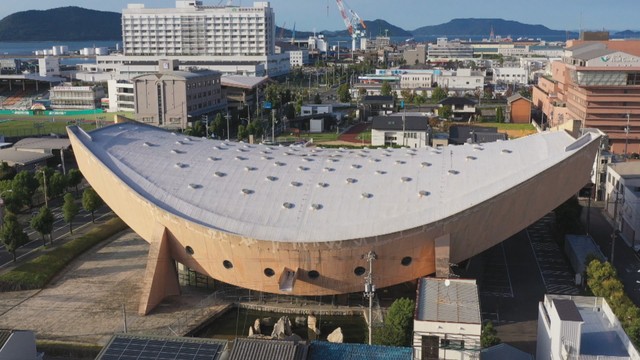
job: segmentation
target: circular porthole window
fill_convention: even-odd
[[[407,257],[402,258],[401,263],[404,266],[409,266],[412,262],[412,257],[407,256]]]
[[[232,262],[228,260],[224,260],[223,262],[223,266],[227,269],[229,269],[233,268],[233,266]]]
[[[194,251],[192,247],[188,246],[186,246],[185,249],[187,253],[187,254],[192,255],[194,254]]]
[[[264,271],[265,276],[270,277],[274,276],[275,275],[275,271],[273,269],[269,268],[265,268]]]
[[[364,267],[359,266],[354,269],[354,274],[357,276],[361,276],[365,274],[366,270]]]
[[[311,279],[316,279],[320,276],[319,272],[315,270],[312,270],[308,272],[308,277]]]

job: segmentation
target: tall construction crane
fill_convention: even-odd
[[[336,0],[339,9],[344,23],[352,38],[352,50],[356,50],[357,47],[356,44],[358,38],[364,37],[365,33],[366,26],[364,22],[360,17],[355,11],[351,9],[346,7],[343,0]],[[359,28],[362,27],[362,30]]]

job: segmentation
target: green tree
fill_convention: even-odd
[[[316,104],[322,104],[322,100],[320,95],[319,93],[315,93],[313,100],[313,103]]]
[[[238,125],[237,134],[237,135],[238,140],[243,140],[247,138],[248,138],[248,134],[249,134],[245,126],[243,125]]]
[[[35,193],[39,185],[38,182],[33,173],[25,171],[21,171],[16,175],[12,181],[12,185],[13,191],[19,191],[24,193],[27,199],[25,205],[31,205],[31,200]]]
[[[442,100],[446,99],[448,96],[447,91],[442,88],[443,87],[438,86],[432,91],[431,98],[434,102],[439,102]]]
[[[69,224],[70,233],[73,233],[72,221],[79,212],[79,208],[75,201],[74,197],[71,193],[67,193],[64,197],[64,203],[62,208],[63,212],[63,218],[65,222]]]
[[[14,263],[16,260],[16,250],[21,246],[27,243],[29,239],[23,228],[19,222],[16,216],[12,213],[7,213],[4,218],[4,222],[0,231],[0,237],[7,251],[8,251],[12,254]]]
[[[453,114],[453,113],[452,109],[450,105],[445,105],[438,109],[438,113],[440,117],[445,119],[449,120]]]
[[[345,84],[340,85],[337,91],[338,98],[340,102],[345,103],[346,103],[351,101],[351,97],[349,85],[347,83],[343,83]]]
[[[83,176],[81,172],[77,169],[70,169],[68,173],[67,174],[67,185],[70,187],[74,187],[76,194],[78,193],[78,187],[81,183],[83,179]]]
[[[497,107],[496,110],[496,122],[500,123],[504,123],[505,120],[504,111],[502,107]]]
[[[16,171],[14,167],[9,166],[4,160],[0,164],[0,180],[11,180],[16,175]]]
[[[501,343],[501,339],[497,336],[497,332],[495,328],[492,321],[488,321],[483,327],[481,333],[481,344],[482,348],[487,348]]]
[[[63,174],[59,172],[55,172],[51,177],[49,182],[49,186],[47,189],[49,197],[52,198],[59,196],[63,194],[67,186],[67,178]]]
[[[97,194],[93,188],[86,188],[83,193],[82,200],[82,205],[84,209],[91,214],[92,223],[95,223],[94,216],[95,211],[101,207],[104,203],[100,196]]]
[[[421,94],[416,94],[413,99],[416,104],[418,106],[419,112],[421,109],[421,105],[425,103],[426,101],[426,97]]]
[[[402,99],[407,103],[412,103],[414,99],[414,92],[409,89],[404,89],[400,91],[400,92]]]
[[[392,305],[389,307],[388,312],[382,327],[376,328],[373,334],[373,341],[375,344],[392,346],[410,346],[413,333],[413,317],[415,306],[414,301],[406,298],[401,298],[394,301]]]
[[[46,240],[45,235],[49,235],[50,239],[50,243],[52,243],[52,239],[51,234],[53,230],[53,226],[55,219],[53,214],[47,206],[42,206],[39,211],[38,214],[33,217],[30,222],[31,227],[39,233],[41,234],[43,242],[43,246],[46,246]]]
[[[388,81],[384,81],[381,87],[380,91],[382,96],[391,96],[392,90],[392,88]]]
[[[36,177],[39,184],[39,188],[43,195],[50,199],[52,197],[49,190],[50,186],[51,178],[54,173],[54,169],[47,167],[37,169],[36,173]]]

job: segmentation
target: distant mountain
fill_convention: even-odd
[[[122,32],[121,27],[121,13],[91,10],[78,7],[62,7],[48,10],[32,10],[11,14],[0,21],[0,41],[79,41],[102,40],[120,40]]]
[[[489,37],[492,27],[495,34],[505,36],[510,35],[513,37],[556,36],[564,36],[567,32],[559,30],[553,30],[541,25],[535,25],[525,24],[515,21],[500,19],[483,19],[467,18],[465,19],[454,19],[444,24],[421,27],[412,31],[414,36],[432,36],[436,35],[459,36],[484,36]]]
[[[625,30],[625,31],[616,32],[615,34],[612,34],[612,37],[619,38],[636,38],[634,39],[640,38],[640,31]]]
[[[391,24],[384,20],[377,19],[372,21],[366,20],[364,22],[366,26],[365,32],[367,37],[385,36],[386,33],[389,36],[396,36],[409,37],[413,35],[409,32],[397,26]],[[333,31],[329,31],[327,30],[322,32],[325,36],[346,37],[350,37],[348,30],[344,29],[345,30]]]

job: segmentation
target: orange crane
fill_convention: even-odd
[[[357,13],[353,10],[345,6],[344,0],[336,0],[337,5],[344,23],[352,38],[352,50],[356,50],[357,47],[356,44],[357,39],[365,36],[365,32],[366,26],[364,22]],[[362,27],[362,30],[359,28]]]

